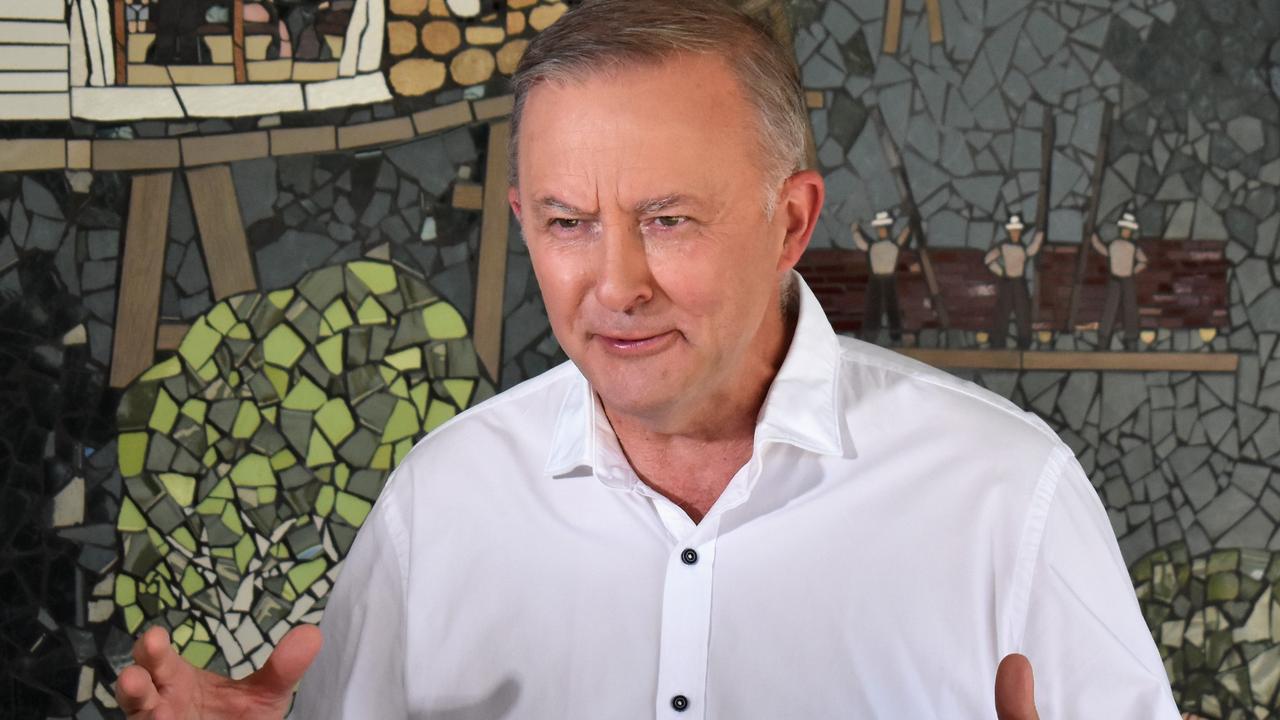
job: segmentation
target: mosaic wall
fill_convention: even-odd
[[[0,709],[18,718],[117,717],[109,689],[139,627],[164,624],[188,660],[239,676],[255,668],[291,624],[317,620],[345,552],[390,469],[414,440],[457,412],[560,361],[520,237],[505,207],[506,76],[531,37],[565,12],[567,4],[529,0],[378,0],[192,3],[181,18],[162,0],[119,2],[120,25],[100,0],[0,4],[0,210],[0,668]],[[1182,709],[1207,718],[1263,717],[1280,704],[1280,4],[1264,0],[824,0],[745,3],[795,48],[811,109],[814,162],[828,180],[828,205],[803,269],[839,331],[864,336],[968,377],[1043,416],[1078,454],[1106,506]],[[183,47],[172,29],[184,22],[196,26],[200,43]],[[251,88],[267,84],[286,104],[266,107]],[[368,48],[350,39],[353,25],[378,36]],[[96,36],[98,60],[77,56]]]

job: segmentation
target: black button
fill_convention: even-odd
[[[676,711],[681,712],[685,711],[689,705],[689,701],[687,697],[683,695],[676,695],[671,698],[671,705]]]
[[[681,558],[685,565],[694,565],[698,560],[698,553],[693,548],[687,548],[681,553]]]

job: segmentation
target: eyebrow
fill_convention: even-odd
[[[666,196],[643,200],[637,203],[633,209],[638,214],[652,214],[660,212],[668,208],[682,204],[690,200],[685,195],[677,194],[672,194]],[[536,203],[541,209],[557,211],[572,215],[589,215],[594,214],[580,209],[551,195],[537,200]]]
[[[588,215],[591,214],[578,208],[570,204],[552,196],[548,196],[536,200],[537,206],[544,210],[558,211],[566,214],[575,215]]]

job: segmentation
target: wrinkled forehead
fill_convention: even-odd
[[[700,176],[753,159],[758,139],[752,109],[727,63],[715,56],[685,54],[637,67],[613,67],[567,79],[549,79],[532,86],[525,97],[518,129],[518,169],[520,184],[574,181],[607,181],[609,177]]]

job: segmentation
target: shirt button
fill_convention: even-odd
[[[678,694],[671,698],[671,706],[678,712],[683,712],[688,708],[689,702],[688,698],[686,696]]]
[[[698,560],[698,553],[693,548],[687,548],[681,553],[681,558],[684,564],[689,565],[694,565]]]

